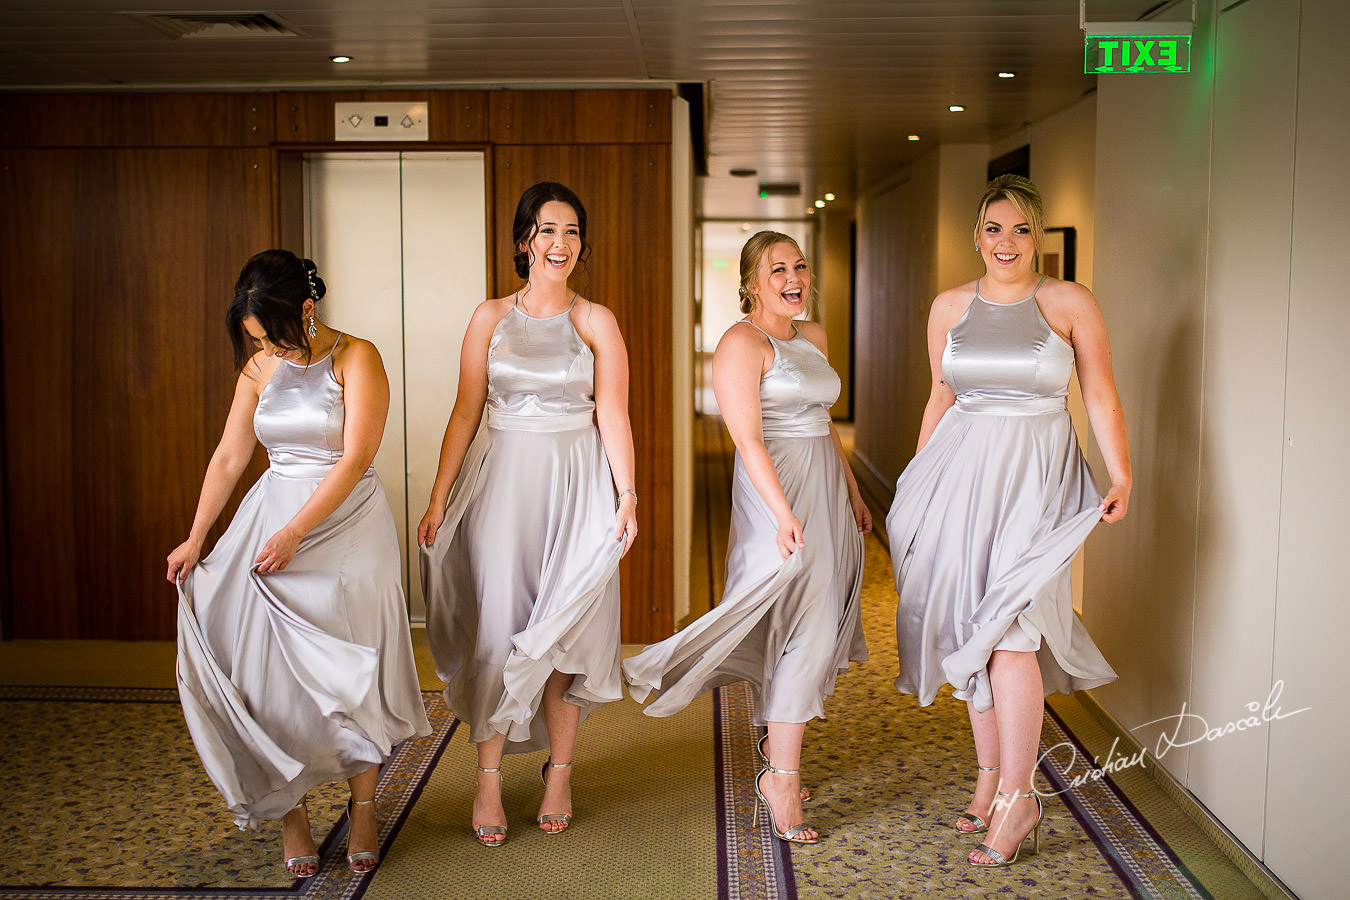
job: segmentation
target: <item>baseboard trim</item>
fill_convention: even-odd
[[[1237,838],[1170,772],[1159,763],[1088,691],[1079,691],[1075,696],[1104,729],[1119,742],[1118,758],[1130,758],[1142,753],[1143,769],[1158,786],[1215,844],[1219,851],[1237,867],[1265,896],[1274,900],[1300,900],[1297,896]]]

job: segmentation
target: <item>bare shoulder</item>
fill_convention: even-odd
[[[975,292],[976,282],[969,281],[955,287],[950,287],[934,298],[930,316],[939,320],[950,320],[953,326],[975,300]]]
[[[465,346],[481,346],[486,348],[497,325],[514,308],[514,297],[486,299],[475,308],[466,330],[464,341]]]
[[[824,326],[820,323],[808,320],[796,320],[794,324],[799,334],[804,337],[824,353],[827,353],[827,336]]]
[[[333,350],[333,357],[335,365],[340,364],[380,362],[381,357],[376,346],[368,340],[348,334],[342,334]]]
[[[252,383],[255,387],[255,391],[259,391],[270,380],[280,360],[259,349],[244,365],[240,374],[240,381]]]
[[[514,295],[502,298],[485,299],[476,307],[471,318],[471,327],[480,327],[484,325],[490,328],[495,326],[513,307],[515,303]]]
[[[619,331],[617,318],[609,308],[584,298],[578,297],[573,306],[571,316],[574,325],[585,339],[589,339],[599,335],[616,335]]]
[[[1078,335],[1098,333],[1104,328],[1104,318],[1092,292],[1079,283],[1049,278],[1037,293],[1037,302],[1043,316],[1051,328],[1072,344]]]
[[[372,378],[383,379],[387,378],[382,359],[377,347],[370,341],[344,333],[333,350],[333,368],[334,376],[340,384],[347,385],[350,378],[354,375],[362,381]]]
[[[760,330],[743,319],[730,326],[719,340],[715,353],[719,355],[725,352],[729,354],[744,354],[758,351],[762,352],[771,349],[768,339]]]
[[[1097,309],[1097,304],[1091,291],[1082,284],[1048,277],[1036,295],[1043,313],[1052,312],[1074,315]]]

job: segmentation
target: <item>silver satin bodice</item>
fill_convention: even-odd
[[[1036,291],[1019,302],[1005,303],[990,302],[979,295],[977,282],[976,297],[958,323],[949,331],[942,359],[943,376],[956,395],[956,408],[964,412],[1004,415],[1034,415],[1066,409],[1068,385],[1075,358],[1073,348],[1048,326],[1035,299]]]
[[[588,427],[592,424],[594,409],[594,355],[576,331],[571,319],[571,309],[547,318],[532,318],[514,306],[495,326],[488,350],[488,423],[490,427],[540,431],[557,431]]]
[[[841,381],[819,348],[797,332],[790,340],[780,340],[763,331],[774,349],[774,361],[760,379],[760,395],[763,437],[767,439],[829,435],[830,422],[829,409],[839,397]]]
[[[326,356],[307,365],[281,360],[273,375],[261,392],[254,416],[254,433],[267,450],[271,469],[278,474],[299,477],[320,477],[343,456],[343,432],[345,421],[344,390],[334,375],[331,349]]]

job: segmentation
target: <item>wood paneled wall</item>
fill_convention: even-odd
[[[270,240],[271,163],[268,149],[17,149],[0,151],[5,211],[0,218],[0,245],[7,263],[0,270],[4,346],[5,486],[10,578],[10,615],[15,637],[151,639],[173,635],[173,590],[163,581],[164,555],[187,534],[203,474],[232,395],[232,365],[222,317],[240,261]]]
[[[0,339],[3,355],[4,523],[7,638],[170,639],[175,633],[174,597],[162,574],[164,556],[188,532],[205,468],[223,425],[235,381],[223,319],[234,278],[246,257],[277,242],[287,172],[279,161],[294,149],[484,148],[489,158],[491,248],[498,295],[515,288],[508,230],[520,191],[537,180],[560,180],[575,189],[587,207],[595,253],[579,287],[615,311],[629,346],[642,537],[624,565],[624,639],[644,642],[669,634],[672,616],[671,353],[670,94],[658,91],[425,91],[336,93],[0,95],[0,115],[8,123],[0,142]],[[332,136],[334,100],[428,100],[431,143],[335,144]]]

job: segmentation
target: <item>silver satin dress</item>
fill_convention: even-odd
[[[972,701],[980,712],[993,706],[987,667],[991,652],[1001,649],[1036,652],[1047,693],[1092,688],[1117,678],[1072,610],[1071,561],[1100,517],[1100,497],[1079,447],[1065,403],[1075,352],[1046,322],[1033,295],[1015,303],[994,303],[978,295],[948,335],[941,363],[944,377],[956,396],[926,444],[900,476],[886,523],[899,598],[896,623],[901,672],[894,685],[928,705],[944,682],[952,684],[956,698]]]
[[[421,576],[428,607],[428,637],[448,706],[470,727],[470,740],[477,743],[505,733],[505,752],[524,752],[549,746],[540,706],[545,682],[555,669],[575,676],[563,697],[586,714],[596,706],[623,697],[619,669],[619,564],[624,544],[615,537],[616,489],[594,419],[594,355],[575,330],[569,311],[547,318],[533,318],[514,306],[496,325],[488,347],[486,416],[468,450],[448,500],[445,519],[431,546],[421,548]]]
[[[254,417],[255,434],[268,451],[269,467],[244,498],[224,535],[179,587],[177,682],[188,727],[206,770],[242,829],[283,817],[313,786],[350,777],[384,761],[398,741],[430,733],[417,678],[400,575],[402,566],[393,517],[378,475],[369,468],[339,507],[304,537],[294,558],[282,572],[256,573],[252,563],[267,541],[306,503],[343,452],[344,392],[334,375],[330,355],[305,367],[282,360],[262,390]]]
[[[704,691],[743,680],[750,684],[755,696],[755,722],[804,722],[824,715],[824,699],[833,692],[836,678],[851,662],[867,659],[859,602],[863,570],[863,541],[852,512],[842,463],[830,434],[829,408],[839,396],[840,380],[819,349],[800,334],[785,342],[768,335],[775,358],[760,380],[763,439],[793,512],[802,523],[805,546],[784,560],[777,546],[777,519],[754,487],[738,451],[734,462],[731,521],[724,593],[719,605],[670,638],[650,646],[624,663],[625,676],[635,699],[655,698],[643,711],[650,716],[668,716],[681,710]]]

